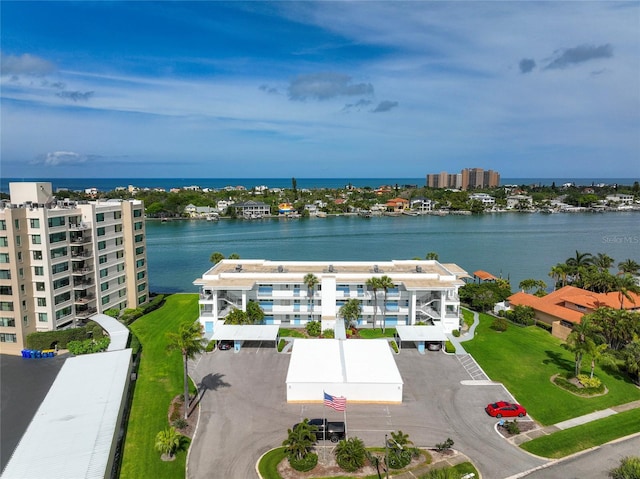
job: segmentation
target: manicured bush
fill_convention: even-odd
[[[506,421],[503,426],[507,431],[510,434],[514,434],[512,435],[518,434],[520,433],[520,429],[516,420],[515,419],[512,421]]]
[[[51,349],[56,345],[61,349],[66,349],[69,342],[72,341],[82,341],[88,338],[87,330],[83,327],[64,330],[42,332],[32,333],[27,336],[26,341],[27,348],[36,350]]]
[[[397,341],[390,341],[389,343],[391,348],[392,348],[395,353],[398,353],[398,346],[396,342]]]
[[[83,341],[70,341],[67,346],[69,352],[73,355],[77,355],[90,354],[106,350],[110,342],[110,337],[103,337],[97,340],[91,339],[87,339]]]
[[[609,472],[609,477],[613,479],[635,479],[640,478],[640,457],[636,456],[629,456],[621,459],[620,466],[613,469]]]
[[[322,333],[322,337],[326,338],[331,339],[335,337],[335,334],[333,329],[325,329]]]
[[[298,459],[294,456],[290,456],[288,459],[290,464],[292,468],[300,472],[307,472],[311,470],[316,467],[318,461],[318,457],[316,453],[307,453],[302,459]]]
[[[321,325],[320,321],[311,321],[306,324],[305,328],[309,336],[314,337],[319,337],[321,333]]]
[[[177,429],[183,429],[183,428],[187,427],[188,424],[186,420],[185,419],[180,417],[180,418],[175,419],[172,423],[173,426]]]
[[[588,375],[584,374],[581,374],[577,376],[578,381],[586,388],[599,388],[601,385],[601,381],[597,377],[593,377],[593,378]]]
[[[498,317],[494,319],[492,323],[491,328],[492,329],[499,332],[503,332],[507,330],[508,324],[507,320],[504,318]]]
[[[159,294],[154,297],[150,302],[143,306],[143,313],[146,314],[157,309],[163,305],[165,299],[165,295],[163,294]]]
[[[344,439],[339,442],[335,449],[335,453],[336,461],[340,468],[348,472],[353,472],[364,466],[366,456],[364,444],[360,438],[353,437],[345,440]]]
[[[278,349],[277,347],[278,352],[282,352],[282,351],[287,343],[284,339],[281,339],[278,344]]]
[[[451,438],[447,438],[443,443],[438,443],[435,445],[436,449],[438,452],[442,452],[451,449],[454,444],[454,442]]]
[[[407,466],[411,462],[413,455],[413,448],[400,450],[394,448],[388,452],[389,462],[389,469],[401,469]]]
[[[216,349],[216,341],[214,340],[210,340],[205,348],[206,353],[207,352],[210,352]]]
[[[460,331],[456,329],[452,331],[452,335],[455,337],[460,337]]]
[[[454,345],[448,340],[446,341],[445,342],[445,352],[448,353],[455,353],[456,351],[456,349]]]

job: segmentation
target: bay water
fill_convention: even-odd
[[[575,255],[575,251],[609,254],[617,263],[630,258],[640,263],[640,212],[612,212],[607,213],[569,213],[565,214],[515,213],[488,214],[473,216],[411,216],[362,218],[355,216],[333,216],[321,218],[241,220],[224,219],[217,222],[198,220],[180,220],[163,223],[152,220],[147,221],[147,246],[150,290],[154,292],[198,292],[193,282],[213,265],[208,261],[211,253],[218,251],[227,257],[234,252],[243,259],[342,261],[380,261],[398,259],[424,258],[428,252],[436,252],[443,263],[456,263],[471,274],[480,269],[510,280],[514,292],[523,278],[543,279],[552,288],[552,279],[547,275],[553,265]]]

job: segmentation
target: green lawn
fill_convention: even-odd
[[[532,453],[543,457],[554,458],[559,458],[600,445],[615,439],[636,433],[640,430],[640,409],[632,409],[632,410],[613,415],[602,419],[564,430],[523,443],[520,447]]]
[[[393,338],[396,332],[396,328],[386,328],[384,334],[381,328],[371,329],[363,328],[358,330],[359,338],[368,339]]]
[[[469,328],[473,325],[474,320],[474,316],[473,312],[465,308],[462,308],[463,320],[466,326]]]
[[[142,345],[142,353],[126,435],[120,477],[124,479],[136,479],[145,477],[168,478],[185,478],[186,450],[178,453],[175,462],[163,462],[154,447],[156,434],[169,426],[167,416],[169,406],[173,397],[182,393],[183,383],[182,360],[179,351],[167,352],[166,332],[177,331],[180,324],[190,324],[198,318],[198,294],[176,294],[168,297],[164,306],[138,319],[130,327]]]
[[[508,389],[527,409],[531,416],[543,425],[549,425],[598,410],[640,399],[640,390],[627,378],[615,373],[608,373],[596,366],[595,374],[609,390],[608,394],[598,397],[585,398],[576,396],[550,383],[551,375],[572,372],[574,367],[573,355],[562,347],[563,342],[536,326],[520,327],[510,324],[506,332],[498,333],[489,328],[494,319],[482,313],[474,339],[464,343],[464,347],[476,360],[492,380],[503,382]],[[583,362],[583,370],[587,374],[590,361],[586,358]]]

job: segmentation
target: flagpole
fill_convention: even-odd
[[[326,466],[326,431],[327,427],[326,406],[326,402],[324,399],[325,392],[323,389],[323,447],[323,462]]]

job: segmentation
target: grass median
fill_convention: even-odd
[[[177,331],[180,324],[190,324],[198,318],[198,294],[177,294],[167,297],[166,302],[162,307],[138,319],[130,327],[140,342],[142,350],[133,399],[128,424],[124,447],[120,477],[124,479],[132,478],[153,477],[168,479],[185,477],[186,450],[179,451],[174,462],[163,462],[154,446],[157,433],[169,427],[167,413],[172,399],[182,392],[183,381],[182,358],[179,351],[167,352],[166,332]]]

